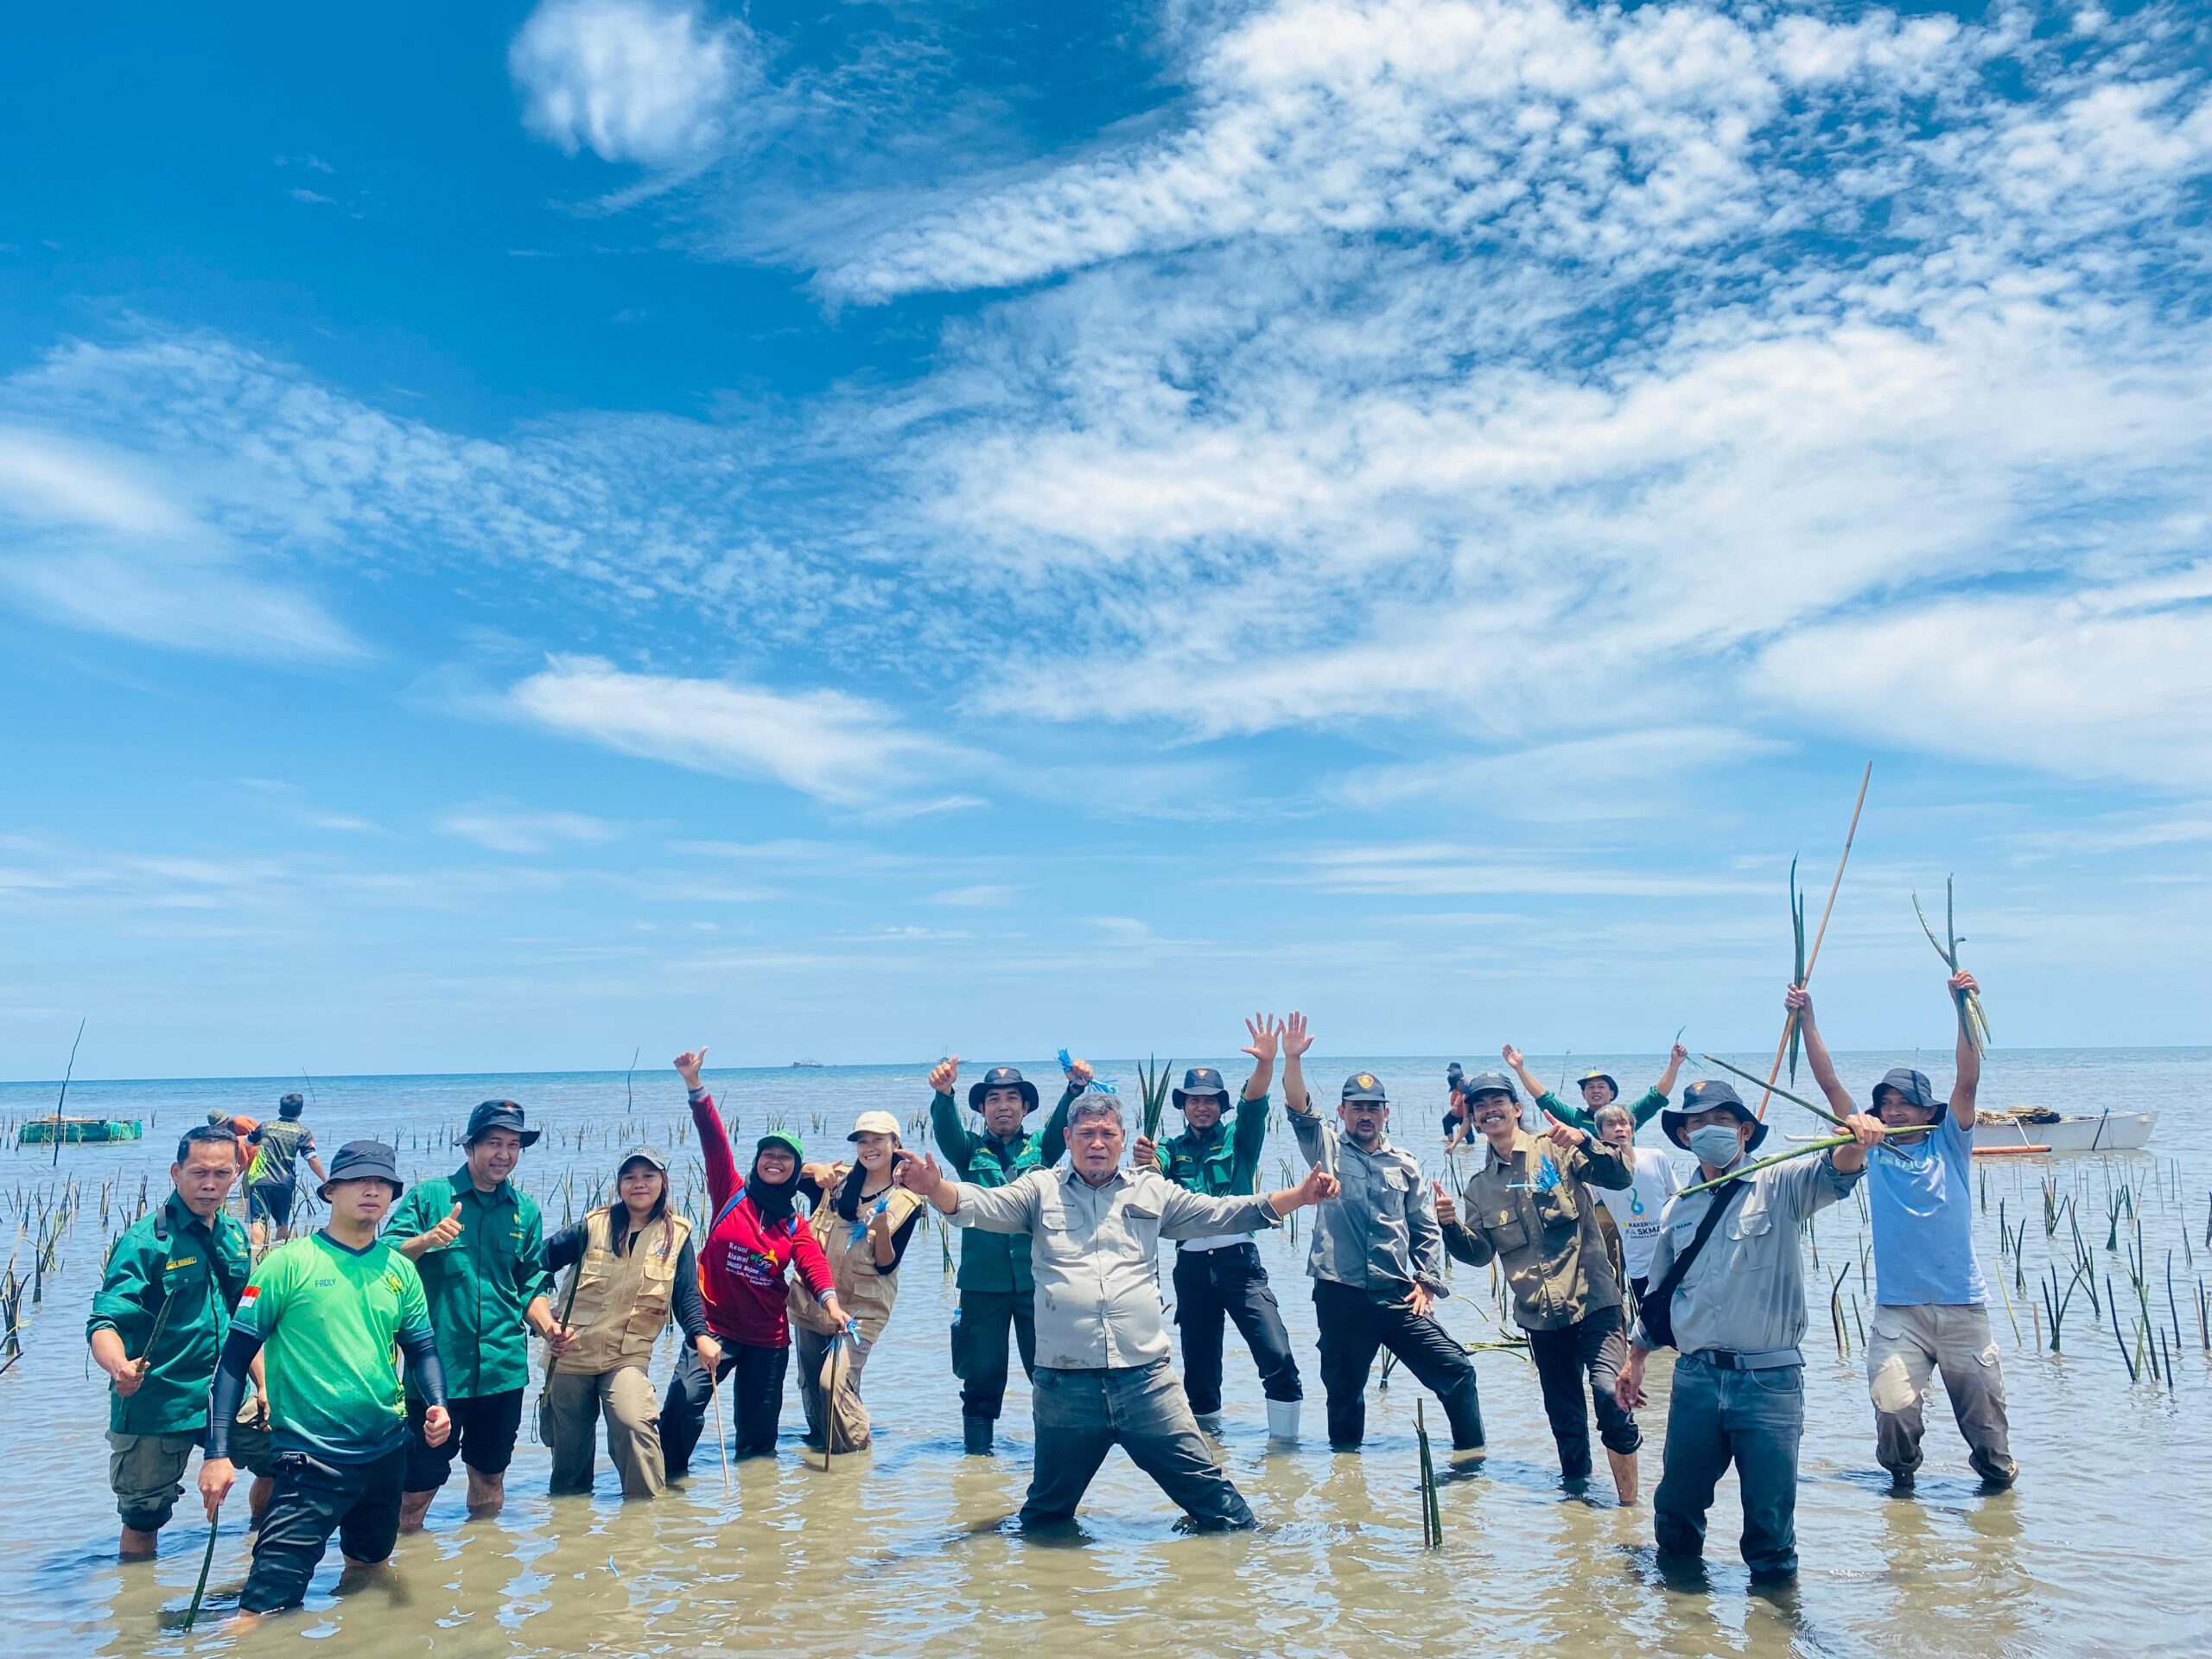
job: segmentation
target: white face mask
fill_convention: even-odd
[[[1738,1128],[1732,1123],[1704,1125],[1689,1131],[1686,1138],[1690,1151],[1709,1167],[1724,1169],[1733,1164],[1741,1154],[1742,1142]]]

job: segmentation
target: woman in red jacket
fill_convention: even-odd
[[[774,1454],[791,1339],[786,1311],[786,1275],[793,1267],[830,1318],[842,1326],[849,1321],[835,1294],[831,1270],[810,1230],[797,1214],[796,1201],[802,1192],[799,1139],[786,1131],[772,1131],[759,1139],[751,1173],[740,1183],[734,1151],[713,1098],[702,1087],[699,1072],[706,1050],[680,1054],[673,1063],[686,1084],[708,1181],[714,1217],[696,1252],[708,1325],[721,1347],[721,1357],[711,1377],[692,1348],[682,1349],[662,1408],[660,1432],[670,1478],[685,1476],[716,1385],[734,1371],[734,1452],[740,1457]]]

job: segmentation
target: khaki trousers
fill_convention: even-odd
[[[608,1452],[619,1474],[626,1498],[655,1497],[667,1490],[659,1430],[659,1402],[643,1366],[626,1366],[597,1376],[556,1372],[545,1389],[545,1433],[552,1455],[551,1490],[555,1494],[590,1491],[594,1477],[595,1430],[603,1413]]]
[[[1930,1304],[1877,1306],[1869,1332],[1866,1374],[1877,1414],[1878,1459],[1892,1475],[1912,1476],[1922,1463],[1925,1397],[1932,1374],[1938,1370],[1975,1471],[1992,1484],[2010,1484],[2018,1472],[2009,1452],[2007,1414],[2001,1367],[1986,1306]]]
[[[830,1451],[840,1453],[868,1447],[872,1437],[871,1420],[859,1392],[861,1372],[874,1344],[861,1348],[848,1339],[840,1350],[834,1402],[821,1386],[821,1374],[831,1338],[793,1324],[800,1387],[809,1441],[817,1447],[823,1446],[825,1420],[834,1426],[835,1440],[828,1443]]]

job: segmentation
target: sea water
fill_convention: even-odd
[[[1649,1497],[1658,1479],[1669,1367],[1653,1361],[1641,1506],[1617,1507],[1602,1464],[1588,1493],[1563,1492],[1532,1366],[1515,1352],[1476,1354],[1491,1454],[1478,1472],[1445,1481],[1442,1548],[1423,1548],[1409,1375],[1370,1382],[1368,1444],[1357,1456],[1327,1450],[1306,1257],[1311,1217],[1260,1241],[1308,1393],[1301,1445],[1272,1447],[1249,1357],[1229,1333],[1222,1461],[1265,1524],[1245,1536],[1188,1536],[1160,1493],[1117,1452],[1107,1460],[1074,1533],[1044,1542],[1011,1525],[1028,1475],[1028,1395],[1016,1366],[995,1459],[964,1458],[947,1338],[955,1292],[933,1221],[909,1248],[895,1318],[865,1374],[876,1443],[823,1467],[803,1450],[794,1380],[778,1459],[734,1465],[727,1493],[710,1431],[687,1484],[659,1503],[624,1504],[603,1456],[594,1496],[549,1498],[547,1453],[525,1427],[499,1518],[467,1521],[456,1478],[376,1582],[339,1596],[334,1547],[302,1610],[237,1643],[222,1632],[248,1563],[243,1484],[226,1509],[200,1626],[179,1634],[207,1530],[189,1489],[152,1565],[118,1566],[106,1467],[105,1379],[87,1367],[82,1324],[108,1239],[134,1212],[141,1181],[157,1201],[177,1135],[216,1107],[265,1117],[286,1088],[302,1088],[323,1157],[352,1137],[397,1138],[407,1175],[451,1173],[469,1106],[509,1096],[549,1133],[518,1172],[555,1229],[610,1179],[619,1145],[641,1133],[675,1154],[677,1193],[697,1213],[707,1201],[681,1086],[671,1072],[80,1083],[71,1112],[143,1119],[143,1142],[62,1148],[14,1145],[13,1125],[54,1106],[52,1085],[0,1084],[0,1222],[10,1236],[56,1182],[76,1182],[80,1210],[22,1323],[21,1358],[0,1377],[0,1442],[10,1499],[0,1585],[9,1656],[277,1651],[306,1637],[325,1655],[1060,1653],[1159,1655],[1546,1650],[1564,1655],[2202,1653],[2211,1640],[2212,1375],[2196,1312],[2199,1283],[2212,1285],[2212,1049],[1993,1052],[1982,1103],[2158,1112],[2147,1152],[1980,1160],[1976,1233],[1993,1301],[2022,1480],[2010,1494],[1981,1495],[1939,1391],[1929,1402],[1928,1460],[1914,1497],[1894,1499],[1875,1460],[1861,1336],[1874,1306],[1866,1220],[1856,1198],[1824,1211],[1814,1228],[1799,1528],[1802,1582],[1781,1596],[1751,1593],[1735,1550],[1741,1516],[1727,1479],[1712,1516],[1709,1587],[1670,1586],[1654,1567]],[[929,1101],[922,1065],[710,1072],[741,1155],[771,1123],[798,1131],[812,1156],[836,1155],[857,1113],[880,1107],[917,1126]],[[1442,1179],[1443,1058],[1308,1058],[1319,1099],[1351,1069],[1374,1070],[1398,1103],[1393,1135]],[[2071,1277],[2074,1220],[2094,1262],[2101,1313],[2076,1287],[2057,1354],[2029,1312],[2048,1265]],[[1439,1317],[1468,1343],[1509,1336],[1488,1271],[1458,1267]],[[2126,1372],[2145,1302],[2173,1361],[2171,1386]],[[1270,1186],[1301,1173],[1277,1102],[1262,1170]],[[1581,1057],[1637,1093],[1660,1069],[1653,1056]],[[1842,1056],[1845,1080],[1860,1090],[1908,1053]],[[2026,1225],[2024,1294],[1997,1241],[2003,1218]],[[2073,1211],[2047,1238],[2041,1186],[2048,1176]],[[1785,1135],[1818,1131],[1811,1117],[1778,1101],[1770,1116]],[[2140,1218],[2147,1294],[2130,1286],[2133,1218]],[[1136,1112],[1135,1065],[1101,1063]],[[1944,1088],[1949,1057],[1917,1057]],[[1770,1055],[1729,1056],[1762,1074]]]

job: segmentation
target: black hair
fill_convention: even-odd
[[[195,1144],[222,1144],[231,1150],[235,1163],[237,1157],[237,1138],[229,1128],[209,1123],[196,1126],[184,1134],[179,1141],[175,1162],[181,1166],[188,1160],[192,1147]]]
[[[610,1240],[614,1254],[626,1255],[632,1230],[628,1224],[626,1203],[620,1195],[620,1182],[632,1164],[640,1164],[661,1176],[661,1190],[645,1223],[647,1226],[668,1215],[671,1183],[666,1170],[640,1153],[625,1159],[616,1172],[616,1190],[609,1207],[609,1224]],[[625,1212],[625,1224],[620,1229],[613,1227],[612,1213],[618,1207]]]
[[[298,1093],[288,1093],[280,1099],[278,1105],[280,1116],[286,1119],[296,1119],[303,1114],[304,1102]]]

